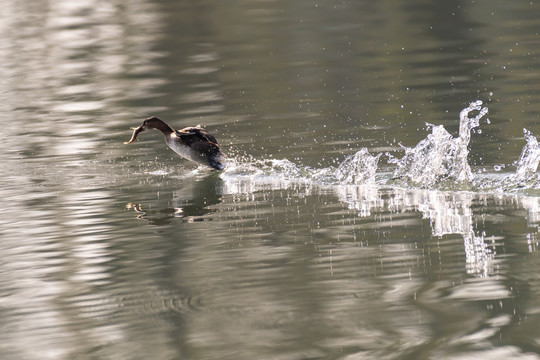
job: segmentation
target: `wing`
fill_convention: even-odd
[[[203,141],[212,143],[218,146],[218,143],[214,136],[209,133],[204,128],[196,127],[187,127],[176,131],[177,136],[181,137],[184,142],[190,143],[199,141]]]
[[[176,131],[176,135],[181,138],[182,142],[196,152],[210,156],[221,151],[215,137],[208,133],[205,129],[198,127],[189,127]]]

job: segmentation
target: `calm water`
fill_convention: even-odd
[[[0,183],[0,359],[540,359],[540,261],[538,239],[540,216],[540,181],[532,168],[525,178],[515,171],[525,140],[523,129],[540,136],[539,48],[540,44],[540,3],[524,1],[296,1],[159,1],[31,0],[0,5],[0,115],[3,150]],[[423,139],[432,146],[421,159],[430,162],[441,142],[459,138],[460,111],[479,98],[490,111],[473,131],[460,166],[470,169],[472,178],[461,183],[444,176],[433,183],[414,180],[409,169],[396,179],[397,162]],[[144,132],[134,144],[122,144],[148,115],[156,115],[178,128],[202,124],[216,136],[230,159],[230,167],[222,173],[196,167],[169,151],[158,132]],[[435,138],[427,123],[443,126],[454,138]]]

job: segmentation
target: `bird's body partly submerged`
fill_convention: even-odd
[[[131,138],[125,145],[135,141],[140,132],[150,129],[160,130],[164,135],[166,144],[174,151],[181,156],[187,159],[198,163],[207,165],[217,170],[222,170],[225,166],[225,156],[222,152],[215,138],[203,128],[199,126],[193,127],[187,127],[180,130],[175,130],[157,117],[153,116],[148,118],[138,127],[132,129],[134,130]]]

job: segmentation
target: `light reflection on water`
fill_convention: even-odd
[[[0,42],[2,174],[0,178],[0,316],[0,358],[5,359],[149,358],[238,359],[268,358],[405,359],[434,358],[538,358],[538,230],[540,207],[537,189],[524,182],[502,190],[491,185],[511,173],[523,143],[522,128],[539,135],[534,118],[537,110],[533,35],[539,31],[533,5],[507,2],[440,3],[435,10],[415,2],[394,9],[381,3],[316,4],[291,2],[190,3],[133,1],[126,3],[90,1],[32,1],[4,5],[0,10]],[[491,181],[472,191],[424,189],[390,183],[392,168],[381,156],[376,180],[366,185],[342,184],[367,174],[363,169],[336,182],[335,170],[364,146],[374,155],[384,151],[400,156],[398,142],[411,147],[426,136],[424,122],[442,124],[455,135],[459,110],[478,97],[489,102],[492,124],[482,126],[483,134],[473,134],[469,159],[475,171],[503,164],[504,172],[474,174]],[[201,123],[215,133],[236,166],[220,174],[195,167],[169,153],[158,133],[149,133],[130,147],[121,144],[130,136],[129,128],[153,113],[179,127]],[[520,29],[500,15],[508,12],[523,23]],[[479,7],[494,9],[491,16],[480,17]]]

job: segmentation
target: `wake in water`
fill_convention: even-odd
[[[295,164],[287,159],[230,158],[226,169],[217,175],[223,180],[223,193],[250,193],[261,190],[290,189],[332,188],[343,186],[371,185],[378,187],[398,187],[407,189],[468,190],[487,192],[506,192],[510,191],[536,193],[540,188],[540,177],[537,172],[540,161],[540,145],[534,135],[524,129],[525,145],[518,160],[513,164],[517,167],[515,173],[502,174],[497,171],[490,173],[473,173],[468,162],[469,146],[472,130],[478,127],[482,118],[487,114],[488,110],[478,99],[460,112],[459,136],[454,137],[441,125],[427,124],[432,132],[414,147],[406,147],[400,144],[404,154],[401,158],[386,153],[389,164],[395,164],[394,168],[379,170],[378,166],[382,153],[371,155],[367,148],[363,148],[354,154],[347,156],[339,165],[322,168],[314,168]],[[153,175],[167,175],[175,171],[161,170],[148,172]],[[206,171],[198,169],[180,176],[192,176]]]
[[[479,126],[480,119],[486,115],[488,111],[487,107],[482,107],[482,101],[475,101],[461,111],[459,137],[455,138],[441,125],[427,125],[432,128],[432,133],[413,148],[401,146],[405,154],[400,160],[388,154],[390,163],[396,164],[396,168],[393,174],[393,179],[414,185],[423,188],[432,188],[440,184],[449,183],[453,187],[471,183],[473,179],[473,175],[467,159],[469,152],[468,147],[471,135],[471,130]],[[253,160],[246,162],[232,162],[223,174],[224,178],[230,180],[234,179],[241,180],[248,177],[250,182],[261,185],[273,185],[278,187],[291,182],[309,183],[323,185],[375,184],[379,159],[382,154],[371,155],[365,147],[355,154],[349,156],[336,168],[315,169],[306,167],[299,167],[287,160]],[[472,111],[478,111],[477,115],[473,117],[468,116]]]
[[[442,125],[426,124],[432,128],[432,133],[425,139],[421,141],[412,149],[401,145],[406,155],[400,159],[390,158],[390,162],[397,165],[393,177],[397,179],[403,179],[417,186],[424,188],[430,188],[443,182],[450,182],[459,184],[470,183],[473,179],[473,175],[467,159],[469,153],[468,146],[471,135],[471,130],[479,126],[479,121],[488,111],[487,107],[482,107],[482,101],[476,101],[461,111],[459,137],[453,138]],[[479,114],[472,118],[468,115],[473,111],[479,111]]]
[[[264,189],[280,189],[301,186],[308,188],[315,186],[322,187],[336,185],[356,185],[375,184],[378,161],[382,154],[371,155],[365,147],[356,153],[347,157],[337,168],[331,167],[320,169],[298,166],[286,159],[276,159],[240,161],[232,159],[220,177],[225,181],[225,186],[229,188],[228,193],[247,193]]]
[[[221,176],[229,187],[233,187],[232,192],[250,192],[262,189],[275,189],[301,185],[307,187],[317,186],[321,187],[340,185],[394,185],[426,189],[441,189],[454,190],[465,189],[490,190],[508,190],[518,188],[538,189],[540,181],[536,173],[540,160],[540,145],[535,137],[524,129],[525,138],[527,142],[516,162],[516,173],[495,179],[479,175],[474,175],[468,162],[469,146],[472,130],[480,125],[480,121],[488,112],[488,108],[482,106],[482,101],[476,100],[460,112],[459,136],[455,138],[441,125],[426,124],[433,131],[413,148],[406,147],[400,144],[405,153],[402,158],[397,158],[387,153],[390,163],[396,165],[391,178],[382,179],[377,171],[379,160],[382,154],[371,155],[365,147],[349,156],[339,166],[319,169],[295,165],[287,159],[277,160],[256,160],[251,158],[246,161],[232,159],[230,163]],[[475,116],[470,115],[477,112]]]
[[[400,144],[404,152],[403,157],[397,158],[387,153],[390,164],[396,164],[392,174],[378,172],[378,163],[382,154],[371,155],[366,147],[347,157],[336,167],[329,167],[320,169],[297,165],[286,159],[230,159],[227,168],[219,175],[224,181],[225,193],[248,193],[265,189],[305,188],[352,185],[400,186],[407,188],[458,190],[462,189],[487,191],[532,190],[540,190],[540,179],[536,174],[540,160],[540,145],[535,137],[528,131],[524,130],[526,143],[516,164],[516,173],[503,176],[492,174],[473,174],[468,162],[469,146],[472,130],[478,127],[482,118],[487,114],[488,108],[482,106],[482,101],[476,100],[460,112],[459,136],[454,138],[442,125],[426,124],[431,129],[431,133],[414,147],[406,147]]]

